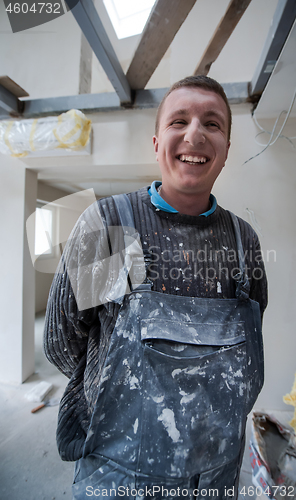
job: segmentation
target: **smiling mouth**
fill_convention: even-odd
[[[209,161],[209,158],[205,156],[195,156],[180,154],[182,155],[177,156],[178,159],[183,162],[192,165],[203,164]]]

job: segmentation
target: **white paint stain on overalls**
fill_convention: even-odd
[[[164,408],[160,416],[159,415],[158,420],[162,422],[168,434],[169,435],[173,442],[178,442],[180,438],[180,433],[176,427],[175,420],[174,412],[170,409],[168,408]]]

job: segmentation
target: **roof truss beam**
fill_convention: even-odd
[[[13,94],[3,86],[0,83],[0,112],[2,117],[5,113],[5,115],[10,116],[17,116],[19,113],[21,108],[22,102]]]
[[[22,101],[25,107],[22,117],[27,118],[37,117],[52,115],[57,115],[72,109],[78,109],[87,114],[101,112],[119,111],[126,109],[142,109],[157,108],[168,89],[168,88],[155,89],[139,90],[135,91],[135,98],[133,104],[127,107],[121,106],[117,93],[84,94],[73,96],[30,100]],[[222,85],[229,100],[230,104],[236,104],[248,102],[248,88],[249,82],[239,82],[237,83],[227,83]]]
[[[132,89],[144,89],[161,60],[174,38],[176,34],[188,15],[197,0],[158,0],[155,5],[144,28],[142,36],[131,63],[127,72],[127,79]]]
[[[23,111],[24,107],[24,103],[17,98],[21,97],[29,96],[29,94],[12,80],[7,76],[0,76],[0,116],[17,116]]]
[[[195,70],[193,75],[206,75],[210,72],[211,65],[215,62],[222,50],[247,8],[251,2],[251,0],[231,0],[225,14],[218,25]]]
[[[121,103],[130,103],[132,99],[130,86],[124,73],[111,43],[106,32],[95,7],[92,0],[80,0],[77,4],[77,0],[66,0],[67,4],[85,36],[119,97]]]
[[[295,0],[279,0],[268,35],[250,86],[250,95],[252,96],[261,95],[270,77],[282,49],[295,20],[296,16],[296,4]]]

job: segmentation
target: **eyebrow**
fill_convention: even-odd
[[[221,113],[216,111],[217,110],[210,110],[206,112],[204,116],[207,117],[212,117],[210,116],[216,117],[221,120],[221,122],[225,125],[226,125],[226,121],[224,116],[225,115]]]
[[[176,115],[180,116],[184,115],[188,115],[188,110],[184,109],[178,109],[180,110],[176,110],[171,113],[168,118],[170,120]]]

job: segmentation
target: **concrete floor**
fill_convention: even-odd
[[[25,394],[41,380],[52,383],[54,387],[50,394],[51,397],[60,399],[67,383],[67,378],[60,374],[57,369],[50,364],[45,357],[42,350],[42,343],[44,316],[40,314],[36,316],[35,331],[35,373],[24,384],[14,386],[0,383],[0,425],[1,429],[0,444],[0,498],[4,500],[70,500],[73,471],[73,463],[64,462],[60,459],[56,447],[55,435],[58,407],[45,407],[33,415],[30,410],[38,404],[27,401]],[[247,432],[246,449],[243,462],[240,480],[240,491],[244,486],[248,487],[252,485],[251,469],[248,448],[251,431],[251,425],[248,421]],[[278,420],[285,424],[292,418],[293,411],[283,411],[281,412],[272,412]],[[256,500],[256,496],[241,494],[239,500],[251,499]],[[267,497],[257,497],[262,500]]]
[[[55,436],[58,407],[44,407],[33,415],[30,410],[39,404],[27,401],[25,394],[41,380],[49,381],[54,386],[49,395],[60,399],[67,383],[67,378],[48,362],[42,351],[42,342],[44,319],[44,315],[38,315],[35,324],[35,373],[24,384],[14,386],[0,383],[0,425],[1,429],[0,448],[0,498],[4,500],[68,500],[72,499],[71,488],[73,473],[73,463],[64,462],[60,459],[56,446]]]

